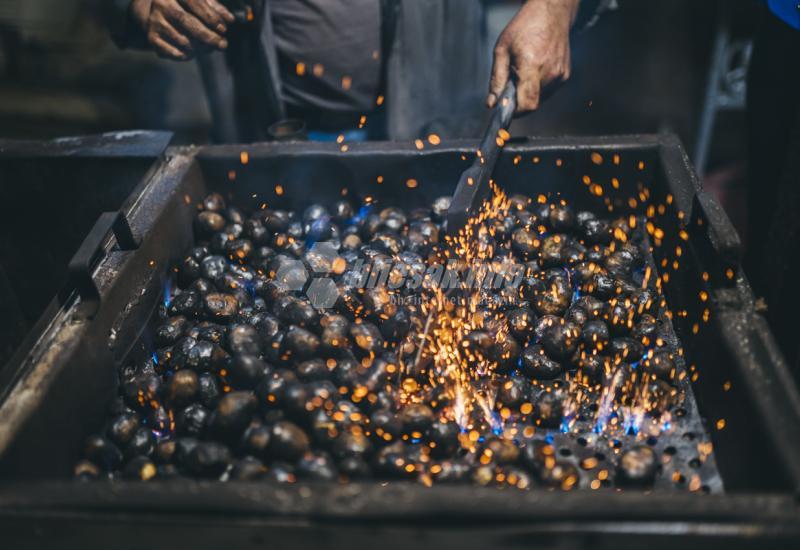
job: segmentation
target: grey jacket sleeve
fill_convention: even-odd
[[[144,33],[135,23],[132,18],[130,9],[132,0],[108,0],[103,3],[104,7],[104,16],[109,28],[110,35],[116,44],[121,48],[143,48],[147,46],[146,37]]]

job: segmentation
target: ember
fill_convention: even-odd
[[[120,394],[112,406],[105,431],[91,438],[75,476],[162,479],[183,475],[224,480],[267,478],[286,483],[301,479],[414,479],[426,485],[454,482],[496,486],[574,488],[651,487],[658,476],[675,476],[666,447],[659,439],[691,428],[684,402],[688,384],[686,369],[655,277],[645,224],[632,217],[605,221],[588,212],[575,212],[565,202],[506,195],[493,185],[493,196],[456,237],[445,236],[444,223],[449,200],[439,198],[430,209],[379,208],[369,197],[360,207],[343,200],[329,208],[315,204],[302,213],[262,208],[247,216],[215,193],[203,200],[196,218],[196,245],[180,266],[176,283],[167,287],[154,335],[157,348],[140,363],[127,364],[120,372]]]

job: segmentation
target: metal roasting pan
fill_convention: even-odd
[[[797,546],[800,535],[800,396],[763,318],[754,311],[753,297],[739,263],[740,240],[717,202],[701,189],[679,141],[669,134],[607,137],[512,140],[500,156],[495,179],[505,190],[533,195],[558,193],[578,208],[604,212],[645,214],[640,194],[645,187],[664,239],[652,252],[657,266],[667,257],[670,280],[664,287],[670,309],[687,313],[672,318],[688,363],[698,369],[693,393],[711,439],[724,492],[709,494],[684,491],[516,491],[453,485],[428,488],[404,482],[339,485],[199,482],[184,480],[163,483],[73,482],[70,475],[85,437],[100,427],[104,409],[116,391],[116,366],[134,350],[156,305],[167,273],[191,245],[195,202],[214,189],[240,205],[300,206],[334,201],[345,186],[351,196],[373,195],[382,203],[412,207],[451,193],[477,144],[460,142],[418,150],[410,143],[351,143],[346,153],[336,144],[296,143],[169,148],[118,212],[102,216],[70,265],[70,285],[40,325],[29,352],[4,370],[0,399],[0,539],[3,548],[176,547],[354,548],[359,547],[584,547],[640,548],[644,545],[693,547]],[[582,182],[584,176],[603,186],[603,196],[594,196]],[[682,247],[679,270],[671,267],[677,246]],[[412,190],[404,184],[411,177],[420,183]],[[706,306],[711,314],[707,323],[700,319]],[[701,290],[711,297],[705,304],[699,300]],[[248,163],[241,163],[240,152],[248,151]],[[724,418],[724,430],[714,427]]]

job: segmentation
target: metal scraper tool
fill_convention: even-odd
[[[447,234],[454,236],[467,225],[469,219],[477,213],[486,199],[490,196],[491,191],[489,182],[498,158],[505,140],[501,134],[507,132],[516,108],[516,86],[510,79],[494,108],[486,131],[473,164],[462,174],[453,196],[447,216]]]

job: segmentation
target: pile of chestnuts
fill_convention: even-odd
[[[401,264],[405,273],[424,272],[445,244],[445,220],[450,199],[440,198],[429,207],[410,210],[366,204],[355,207],[346,199],[329,206],[313,205],[301,212],[262,208],[246,215],[215,192],[201,201],[195,220],[195,245],[175,271],[176,278],[160,309],[148,355],[119,369],[119,391],[101,431],[87,439],[83,459],[75,467],[76,478],[154,480],[184,477],[223,480],[270,480],[284,484],[304,480],[416,480],[425,484],[458,483],[525,488],[578,488],[597,478],[596,460],[580,462],[557,452],[548,433],[569,433],[568,412],[579,422],[592,426],[604,399],[617,412],[646,394],[648,417],[657,418],[680,405],[682,395],[676,380],[681,369],[663,319],[664,301],[648,276],[641,232],[633,217],[611,221],[573,209],[560,200],[546,203],[512,195],[509,215],[490,221],[495,258],[509,258],[525,267],[520,286],[489,291],[508,298],[498,308],[507,326],[502,340],[485,331],[474,331],[462,343],[493,359],[494,413],[501,413],[505,429],[474,432],[453,420],[451,395],[431,381],[428,361],[404,364],[403,359],[417,355],[414,335],[425,331],[425,315],[408,298],[420,289],[357,286],[346,275],[357,262],[389,266],[389,283]],[[660,458],[655,450],[633,437],[612,456],[602,482],[609,487],[649,487],[660,471]],[[334,300],[318,308],[308,286],[321,271],[335,284]],[[571,407],[578,386],[583,399]]]

